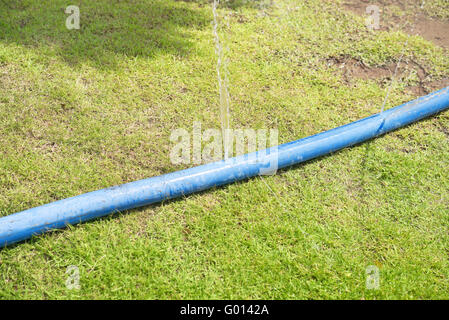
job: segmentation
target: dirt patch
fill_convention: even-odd
[[[327,65],[336,67],[341,70],[344,82],[348,85],[354,85],[354,79],[370,80],[374,80],[385,85],[389,85],[394,77],[396,81],[406,81],[412,78],[416,80],[417,84],[406,88],[407,92],[415,96],[421,96],[442,88],[449,86],[449,78],[445,78],[440,80],[434,80],[430,78],[428,73],[424,67],[415,61],[402,61],[397,68],[397,62],[391,62],[387,64],[379,66],[368,66],[361,61],[351,57],[346,56],[342,57],[334,57],[327,59]]]
[[[346,9],[362,16],[368,17],[367,7],[374,4],[379,6],[380,19],[379,24],[380,30],[386,31],[393,30],[401,30],[412,35],[418,35],[427,40],[432,42],[437,45],[444,48],[449,49],[449,20],[439,19],[427,16],[420,7],[421,1],[389,0],[379,0],[374,3],[370,0],[345,0],[343,6]]]
[[[440,46],[445,48],[449,48],[449,21],[442,21],[429,18],[422,14],[418,16],[418,21],[415,27],[415,32],[411,31],[412,34],[417,34],[421,36],[425,39],[431,41]]]
[[[393,64],[389,65],[372,67],[365,65],[362,61],[349,57],[340,57],[336,58],[332,58],[328,59],[328,65],[333,65],[342,70],[343,76],[346,83],[351,83],[353,78],[366,80],[373,79],[391,79],[394,73],[395,68]]]
[[[423,0],[377,0],[375,3],[370,0],[344,0],[343,7],[359,15],[368,17],[367,7],[374,4],[379,7],[380,20],[379,22],[380,30],[388,31],[391,30],[401,30],[412,35],[418,35],[442,48],[449,49],[449,19],[440,19],[426,15],[424,10],[419,7]],[[351,85],[354,79],[375,80],[383,82],[388,85],[395,73],[397,62],[393,62],[382,66],[367,66],[362,62],[352,58],[343,57],[339,58],[332,58],[327,61],[342,69],[343,77],[347,84]],[[399,81],[407,81],[415,83],[405,89],[411,94],[417,96],[424,95],[439,89],[444,88],[449,86],[449,78],[445,78],[437,80],[431,77],[423,66],[413,60],[411,61],[402,61],[396,73],[395,79]]]
[[[426,84],[430,91],[434,91],[447,87],[449,87],[449,78],[444,78],[442,79],[437,81],[433,81],[429,82]]]

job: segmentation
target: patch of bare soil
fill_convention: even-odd
[[[388,65],[376,67],[371,67],[364,64],[363,62],[350,57],[339,57],[337,58],[332,58],[328,60],[328,65],[334,65],[340,69],[342,69],[344,79],[347,84],[351,83],[351,79],[355,79],[354,78],[366,80],[371,79],[390,79],[394,72],[394,65]]]
[[[423,13],[418,16],[418,21],[415,27],[415,31],[410,31],[414,34],[417,34],[423,37],[424,39],[429,40],[440,46],[445,48],[449,48],[449,21],[444,21],[427,18]]]
[[[345,0],[343,4],[344,8],[362,16],[368,17],[367,7],[371,5],[375,5],[379,6],[380,21],[380,30],[386,31],[393,30],[401,30],[412,35],[418,35],[442,48],[449,49],[449,20],[438,19],[425,15],[423,10],[419,7],[423,0],[377,0],[373,2],[372,0]],[[371,79],[386,83],[391,80],[396,68],[397,63],[391,63],[386,65],[373,67],[364,65],[361,61],[345,57],[328,59],[328,63],[335,64],[343,70],[344,79],[347,84],[350,84],[353,78],[366,80]],[[429,76],[424,67],[413,61],[402,61],[397,71],[395,80],[406,80],[414,71],[417,75],[419,81],[416,85],[408,87],[407,90],[411,94],[418,96],[424,95],[433,91],[449,86],[449,78],[445,78],[440,80],[434,80]]]
[[[430,41],[443,48],[449,49],[449,20],[444,20],[438,19],[425,15],[420,7],[421,0],[378,0],[374,2],[371,0],[345,0],[343,5],[345,9],[349,10],[359,15],[368,17],[367,7],[374,4],[379,6],[380,12],[380,30],[395,30],[399,29],[409,34],[418,35],[429,41]]]
[[[449,87],[449,77],[441,80],[434,80],[430,78],[428,73],[423,66],[414,61],[402,61],[397,68],[397,63],[392,62],[385,65],[377,66],[368,66],[361,61],[350,57],[334,57],[327,60],[327,64],[330,66],[334,66],[342,70],[343,78],[347,85],[352,85],[354,79],[375,80],[385,85],[389,84],[394,76],[396,81],[406,81],[414,74],[416,74],[418,82],[416,85],[410,86],[406,89],[409,93],[415,96],[421,96],[445,87]]]

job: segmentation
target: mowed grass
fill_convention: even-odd
[[[445,112],[364,144],[279,172],[276,176],[260,177],[173,201],[118,214],[40,236],[0,251],[0,299],[324,299],[449,298],[449,112]],[[81,9],[81,30],[67,30],[65,25],[67,1],[16,0],[0,2],[0,217],[78,194],[186,168],[170,163],[170,132],[178,127],[192,131],[193,121],[201,121],[203,128],[221,128],[212,25],[212,10],[209,1],[140,0],[114,1],[71,1]],[[403,53],[403,63],[414,61],[426,69],[426,81],[433,82],[449,76],[449,52],[417,36],[409,37],[401,32],[368,31],[363,18],[346,11],[338,1],[307,1],[283,0],[274,4],[235,2],[220,7],[220,33],[228,59],[232,128],[278,128],[280,144],[305,137],[378,112],[391,79],[345,78],[345,70],[328,61],[339,58],[355,59],[373,67],[397,62]],[[415,98],[407,88],[419,84],[418,71],[412,68],[395,80],[386,108],[392,107]],[[380,269],[380,289],[368,290],[366,286],[366,268],[372,264]],[[80,290],[67,290],[67,266],[80,268]]]

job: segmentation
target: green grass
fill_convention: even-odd
[[[449,1],[447,0],[435,0],[431,1],[425,1],[424,9],[426,13],[432,16],[441,18],[445,19],[449,19]]]
[[[364,144],[280,172],[275,176],[258,178],[162,204],[134,210],[48,234],[0,251],[0,299],[110,299],[124,298],[165,299],[202,298],[280,299],[325,298],[363,299],[402,298],[408,299],[449,298],[449,169],[449,112],[445,112]],[[220,128],[211,7],[207,1],[141,0],[113,1],[109,0],[81,1],[81,30],[66,30],[65,1],[14,0],[0,3],[0,217],[63,198],[188,167],[170,164],[170,130],[183,127],[191,132],[193,121],[201,121],[204,128]],[[354,58],[371,67],[396,62],[404,52],[404,62],[416,61],[427,70],[426,81],[436,81],[449,75],[449,53],[415,35],[403,50],[407,35],[401,32],[369,32],[362,18],[343,10],[338,2],[283,0],[272,7],[235,1],[220,9],[220,32],[226,48],[230,82],[232,128],[278,128],[280,144],[338,126],[379,111],[390,81],[353,79],[345,81],[342,70],[327,62],[334,58]],[[416,72],[411,70],[393,85],[387,108],[416,98],[407,88],[418,83]],[[365,289],[365,269],[372,264],[380,268],[380,290]],[[66,268],[71,265],[79,266],[81,290],[66,290]]]

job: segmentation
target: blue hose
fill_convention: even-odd
[[[159,176],[85,194],[62,200],[0,218],[0,248],[45,232],[49,230],[61,228],[117,212],[147,205],[187,195],[196,192],[246,179],[260,174],[275,163],[277,168],[282,168],[313,159],[362,142],[437,113],[449,108],[449,86],[416,100],[343,126],[302,139],[264,150]]]

